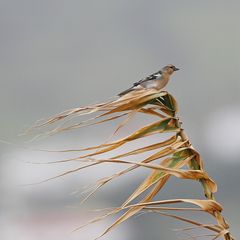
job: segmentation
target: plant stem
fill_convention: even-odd
[[[206,181],[204,180],[206,179],[199,179],[200,182],[203,187],[206,199],[215,200],[214,194],[213,194]],[[219,226],[220,226],[224,229],[228,230],[229,228],[229,226],[222,215],[221,212],[217,211],[215,211],[214,214]],[[194,149],[191,144],[188,137],[184,131],[185,130],[181,128],[181,123],[177,117],[176,125],[180,128],[179,136],[182,138],[182,141],[187,141],[185,145]],[[202,170],[202,166],[200,166],[198,160],[197,162],[196,158],[193,158],[190,163],[190,167],[195,170]],[[228,232],[224,234],[224,239],[227,240],[231,240],[233,239],[230,234],[229,232]],[[199,154],[199,158],[202,163],[202,161],[200,155]]]

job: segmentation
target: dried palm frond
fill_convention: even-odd
[[[88,198],[100,188],[114,179],[123,175],[140,167],[152,169],[151,173],[125,201],[121,206],[112,210],[104,215],[94,219],[86,224],[77,228],[76,230],[88,224],[99,221],[107,217],[118,213],[123,212],[121,216],[110,226],[105,230],[101,237],[120,224],[141,211],[154,212],[206,229],[212,232],[214,239],[222,237],[226,240],[233,239],[229,231],[229,227],[222,215],[222,207],[215,199],[213,195],[217,190],[217,185],[209,176],[206,172],[203,166],[203,162],[200,155],[192,146],[189,139],[182,128],[180,120],[176,115],[178,111],[177,103],[173,96],[164,90],[160,92],[153,89],[145,90],[134,91],[117,99],[102,103],[79,108],[71,109],[51,118],[36,124],[32,129],[41,129],[44,127],[54,126],[44,135],[50,135],[87,126],[101,124],[105,122],[114,121],[119,118],[125,118],[116,128],[113,134],[114,136],[129,121],[137,114],[144,114],[145,118],[149,118],[154,116],[157,120],[145,126],[141,127],[127,136],[117,140],[103,143],[99,145],[85,148],[62,150],[58,152],[70,152],[75,151],[81,153],[78,157],[59,161],[60,162],[77,161],[87,163],[87,164],[78,168],[63,173],[57,177],[69,174],[95,165],[109,163],[126,165],[125,169],[115,173],[108,177],[99,180],[91,192],[84,200]],[[169,179],[172,176],[182,179],[186,179],[199,181],[202,185],[207,199],[174,199],[153,201],[153,198],[158,194]],[[171,136],[159,142],[153,142],[130,151],[123,152],[116,155],[113,151],[136,140],[164,133],[170,133]],[[213,216],[216,220],[216,224],[207,224],[199,223],[193,220],[167,213],[167,211],[203,211]],[[71,124],[71,119],[91,114],[95,114],[95,116],[75,124]],[[177,203],[185,203],[197,206],[197,208],[187,207],[163,207],[160,205],[172,205]],[[137,204],[130,204],[144,193],[146,194]],[[139,161],[132,161],[124,159],[130,156],[138,157]],[[100,156],[105,153],[109,153],[110,157],[106,158]],[[141,153],[149,154],[148,156],[141,159]],[[54,125],[60,123],[57,127]],[[155,162],[158,159],[159,163]]]

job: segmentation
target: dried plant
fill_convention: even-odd
[[[101,237],[120,224],[141,211],[154,212],[185,222],[194,226],[183,229],[181,231],[186,231],[190,229],[202,228],[212,232],[203,236],[212,236],[211,239],[223,238],[227,240],[233,239],[229,231],[229,226],[222,215],[222,207],[215,199],[214,194],[217,190],[216,184],[209,176],[204,169],[202,158],[198,152],[193,148],[188,137],[182,128],[181,123],[176,114],[178,110],[177,102],[168,92],[164,91],[159,92],[153,89],[134,91],[117,99],[103,103],[69,110],[40,123],[36,124],[34,128],[42,128],[46,126],[50,126],[63,121],[63,123],[49,131],[48,135],[82,127],[91,125],[100,124],[105,122],[114,121],[119,118],[124,118],[122,122],[117,127],[113,134],[114,135],[131,119],[137,114],[144,114],[145,118],[149,118],[153,116],[157,121],[142,127],[128,136],[112,142],[106,142],[100,145],[86,148],[64,150],[61,152],[76,151],[82,152],[89,151],[75,158],[63,160],[60,162],[79,161],[82,165],[78,168],[64,173],[56,177],[58,177],[96,165],[108,163],[129,165],[124,170],[114,173],[110,176],[99,180],[93,190],[85,199],[89,198],[93,194],[100,188],[114,179],[123,175],[140,167],[152,169],[151,173],[128,198],[121,206],[110,211],[106,214],[92,220],[85,225],[99,221],[109,216],[122,212],[122,215],[110,226],[102,233]],[[172,175],[181,179],[188,179],[201,182],[206,199],[180,199],[158,200],[154,201],[153,199],[161,190]],[[145,138],[149,136],[159,134],[163,135],[168,132],[168,138],[160,142],[152,142],[147,145],[114,156],[113,151],[121,146],[129,144],[133,141]],[[171,212],[184,211],[206,212],[215,218],[216,222],[212,224],[205,224],[173,214]],[[95,116],[76,124],[69,124],[71,118],[94,114]],[[125,160],[130,156],[140,159],[142,153],[148,154],[146,158],[136,161]],[[195,207],[176,207],[170,205],[181,203],[195,205]],[[139,199],[143,195],[142,200],[135,204],[131,204],[133,200]],[[99,156],[107,152],[111,157],[104,158]],[[159,163],[153,162],[160,159]]]

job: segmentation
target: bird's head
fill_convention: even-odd
[[[161,69],[161,72],[166,74],[170,75],[174,72],[179,70],[180,69],[171,64],[170,64],[166,66]]]

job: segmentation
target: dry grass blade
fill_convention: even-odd
[[[181,207],[183,208],[173,207],[143,207],[143,210],[154,211],[154,212],[166,210],[173,211],[199,211],[201,212],[205,210],[198,208],[185,208]]]
[[[165,204],[169,204],[184,203],[190,203],[196,205],[200,207],[205,211],[211,213],[212,215],[214,211],[222,211],[222,207],[220,204],[213,200],[209,200],[191,199],[173,199],[169,200],[166,200],[158,201],[143,203],[139,203],[127,206],[124,208],[130,208],[140,206],[148,206]]]
[[[108,213],[101,216],[95,218],[80,226],[76,227],[73,231],[73,232],[85,227],[89,225],[100,221],[110,216],[118,213],[121,209],[122,208],[115,208],[115,209],[109,212]]]
[[[120,158],[129,156],[138,154],[143,153],[145,152],[154,150],[162,147],[170,145],[171,146],[175,143],[180,141],[175,137],[177,136],[173,136],[168,139],[162,142],[150,145],[145,147],[139,148],[135,150],[122,154],[112,157],[115,158]]]
[[[115,120],[124,116],[128,115],[130,113],[124,113],[111,117],[101,120],[100,120],[96,122],[91,122],[96,119],[102,117],[102,114],[95,117],[91,119],[88,119],[88,120],[65,127],[58,127],[48,132],[47,135],[51,135],[63,132],[80,128],[85,127],[86,127],[98,124],[105,123],[110,121]]]
[[[99,162],[96,162],[86,165],[70,170],[64,172],[53,177],[48,178],[39,182],[34,183],[30,184],[26,184],[29,185],[36,185],[44,183],[49,181],[52,180],[65,176],[69,174],[71,174],[79,171],[83,169],[84,169],[100,164]]]
[[[176,215],[170,214],[163,212],[158,211],[158,213],[164,216],[166,216],[174,218],[178,220],[186,222],[197,226],[203,228],[213,231],[217,233],[219,233],[220,230],[219,230],[218,226],[216,226],[208,225],[197,222],[190,219],[189,219],[182,217]]]

